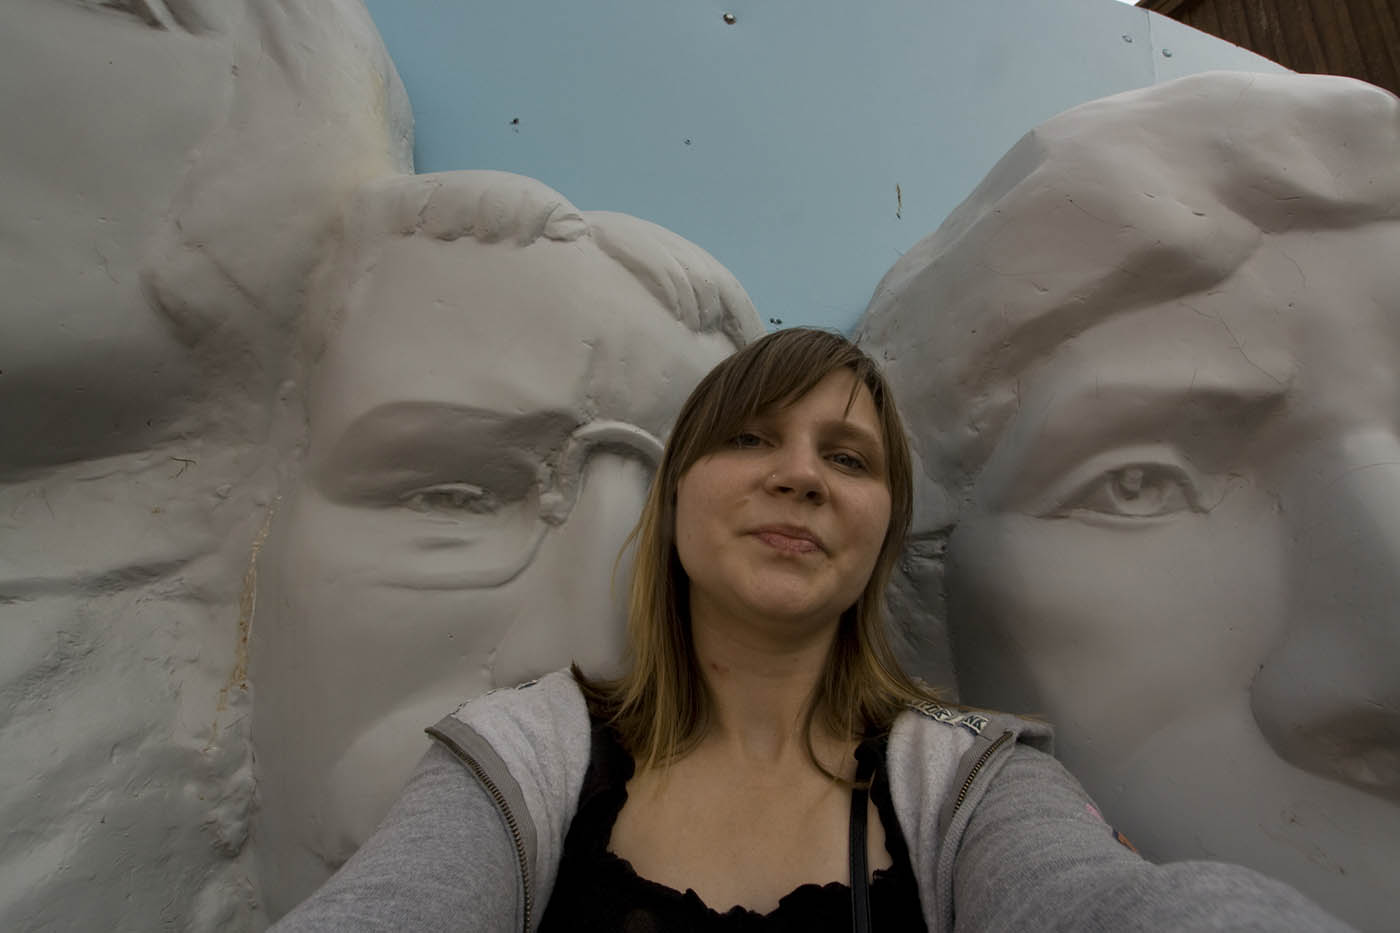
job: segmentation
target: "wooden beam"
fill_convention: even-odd
[[[1138,0],[1137,7],[1178,19],[1192,6],[1196,4],[1196,0]]]

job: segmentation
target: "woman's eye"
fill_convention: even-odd
[[[839,452],[831,455],[829,459],[841,468],[852,471],[864,471],[866,467],[865,461],[857,455],[845,452]]]
[[[1189,477],[1178,468],[1160,464],[1140,464],[1123,467],[1101,474],[1077,492],[1055,512],[1061,516],[1074,512],[1089,512],[1125,518],[1153,518],[1190,510],[1199,511],[1199,498]]]
[[[751,432],[741,432],[731,439],[731,445],[737,448],[753,448],[762,445],[762,439],[758,435]]]
[[[464,513],[481,515],[495,513],[500,507],[500,503],[494,495],[481,487],[466,483],[444,483],[413,490],[400,497],[401,504],[420,512]]]

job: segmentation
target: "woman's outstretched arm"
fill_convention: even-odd
[[[465,767],[446,750],[435,742],[418,766],[403,793],[375,833],[327,883],[273,927],[275,933],[363,933],[370,931],[472,931],[476,933],[508,933],[517,927],[519,884],[515,853],[494,803]]]
[[[1262,933],[1338,933],[1352,929],[1291,888],[1239,865],[1197,861],[1152,864],[1119,842],[1077,782],[1052,757],[1019,745],[977,806],[961,842],[954,868],[955,929],[971,931],[1258,931]]]

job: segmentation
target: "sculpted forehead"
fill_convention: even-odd
[[[394,236],[387,240],[377,262],[350,287],[344,316],[312,378],[311,418],[313,437],[323,437],[377,406],[407,401],[464,404],[508,414],[559,411],[576,413],[578,421],[602,418],[628,421],[660,434],[696,380],[733,349],[725,337],[692,333],[627,272],[588,243],[537,242],[523,249],[510,243],[485,244],[466,238],[451,242]]]
[[[880,330],[870,333],[873,351],[881,354],[927,471],[946,482],[956,475],[976,473],[1013,421],[1024,426],[1029,410],[1048,403],[1063,408],[1064,394],[1089,384],[1106,393],[1144,391],[1161,398],[1220,391],[1257,397],[1262,393],[1289,394],[1291,418],[1323,419],[1334,424],[1391,418],[1400,350],[1400,323],[1393,311],[1400,303],[1400,271],[1389,257],[1400,255],[1400,223],[1386,222],[1346,230],[1304,231],[1263,238],[1251,257],[1224,281],[1197,293],[1105,311],[1087,305],[1081,316],[1023,315],[1011,319],[987,305],[977,320],[946,315],[918,300],[918,292],[892,300]],[[963,284],[963,294],[975,303],[980,282],[975,275]]]
[[[1306,303],[1311,322],[1331,322],[1369,306],[1365,295],[1349,306],[1314,300],[1329,276],[1350,290],[1343,271],[1349,238],[1392,243],[1400,204],[1400,105],[1392,95],[1347,79],[1217,73],[1196,76],[1086,104],[1051,119],[1018,142],[936,232],[911,248],[883,278],[859,327],[862,342],[882,356],[901,396],[923,406],[925,447],[932,429],[947,449],[923,452],[946,463],[985,443],[992,414],[1013,403],[1019,375],[1067,340],[1107,320],[1180,302],[1210,301],[1223,292],[1264,313],[1292,314]],[[1357,265],[1373,277],[1392,263],[1371,259]]]

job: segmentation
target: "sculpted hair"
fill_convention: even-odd
[[[1025,135],[935,231],[907,251],[882,278],[857,329],[857,340],[879,349],[887,374],[903,399],[920,399],[923,427],[915,441],[926,471],[952,485],[968,482],[985,460],[1019,401],[1018,379],[1036,360],[1103,321],[1221,286],[1253,257],[1269,235],[1374,226],[1379,237],[1400,220],[1400,100],[1388,92],[1353,79],[1332,76],[1217,72],[1200,74],[1086,103],[1052,118]]]
[[[637,549],[629,601],[628,662],[625,674],[613,681],[589,681],[574,669],[595,711],[609,718],[642,767],[664,766],[693,747],[705,734],[713,706],[695,656],[689,617],[689,582],[675,548],[675,508],[679,480],[694,463],[732,438],[757,414],[796,402],[832,372],[849,368],[857,377],[848,406],[862,385],[870,392],[880,421],[891,500],[890,522],[874,569],[856,604],[843,613],[823,675],[809,700],[806,715],[807,751],[817,768],[830,773],[814,755],[810,739],[818,718],[833,735],[850,737],[887,729],[904,705],[939,700],[929,689],[908,678],[895,661],[886,637],[884,591],[909,525],[912,500],[910,458],[903,427],[886,383],[872,360],[846,338],[822,330],[793,328],[767,335],[719,364],[697,385],[680,412],[634,535]]]
[[[140,280],[147,297],[184,344],[207,351],[206,371],[243,381],[251,370],[268,370],[273,381],[300,327],[306,286],[348,197],[369,179],[412,172],[412,114],[407,93],[361,0],[247,0],[237,3],[206,0],[129,0],[101,3],[102,9],[143,20],[152,30],[220,34],[226,19],[234,56],[226,112],[192,154],[190,166],[165,220],[148,243]]]
[[[565,243],[591,242],[603,255],[622,266],[679,321],[695,333],[723,333],[737,349],[763,333],[758,316],[748,296],[734,276],[703,249],[671,231],[641,219],[620,213],[580,211],[560,193],[534,178],[499,171],[467,170],[420,175],[390,176],[364,185],[350,201],[326,257],[312,280],[305,337],[309,359],[317,360],[342,323],[350,288],[374,268],[387,237],[420,237],[445,243],[512,243],[523,248],[541,241]]]

